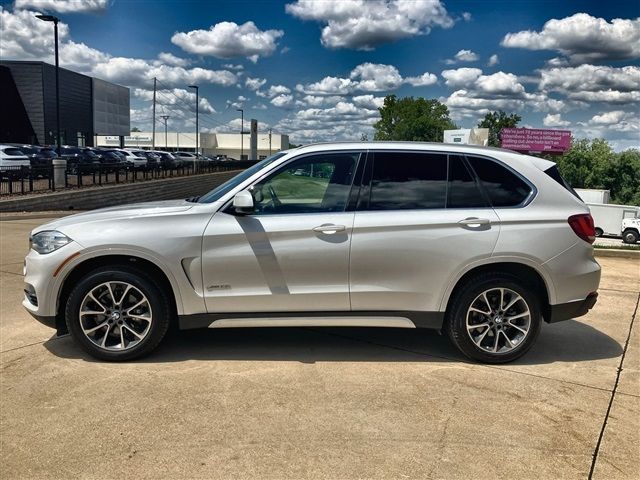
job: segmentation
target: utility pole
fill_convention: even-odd
[[[168,115],[161,115],[162,120],[163,119],[165,126],[165,147],[166,151],[168,149],[167,132],[167,121],[170,116]]]
[[[158,78],[154,77],[153,99],[153,109],[152,107],[153,112],[152,117],[152,150],[155,150],[155,125],[156,119],[155,121],[156,113],[156,97],[157,79]]]
[[[59,59],[58,36],[58,26],[59,18],[49,15],[39,14],[35,16],[40,20],[54,23],[55,51],[55,72],[56,94],[56,146],[57,144],[56,153],[59,158],[61,151],[60,115],[59,74]]]
[[[199,86],[195,85],[190,85],[189,88],[194,88],[196,92],[196,160],[198,159],[199,155]]]
[[[269,128],[269,156],[271,156],[272,152],[272,128]]]
[[[241,112],[241,152],[240,159],[238,160],[242,160],[243,154],[243,145],[244,127],[244,123],[243,116],[244,110],[242,109],[236,109],[236,110]]]

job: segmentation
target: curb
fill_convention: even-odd
[[[614,249],[602,249],[594,248],[594,257],[612,257],[619,258],[640,259],[640,249],[636,250]]]

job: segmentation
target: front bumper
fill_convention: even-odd
[[[594,306],[597,301],[598,293],[594,292],[590,294],[583,300],[554,305],[550,305],[549,315],[547,320],[549,323],[553,323],[579,317],[585,315]]]

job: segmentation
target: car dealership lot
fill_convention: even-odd
[[[0,221],[0,323],[2,476],[8,478],[52,477],[123,478],[382,478],[587,478],[601,433],[594,478],[634,478],[640,467],[640,335],[637,322],[631,329],[640,294],[640,261],[620,258],[599,258],[603,271],[599,302],[587,316],[550,326],[545,324],[538,342],[522,360],[501,367],[466,363],[443,338],[429,331],[373,329],[250,329],[177,332],[153,355],[141,361],[123,364],[99,363],[86,355],[67,337],[53,338],[53,331],[37,323],[21,308],[22,268],[29,230],[49,219],[11,219]],[[611,409],[607,413],[629,331],[629,342]]]

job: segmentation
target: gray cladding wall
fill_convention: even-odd
[[[107,82],[99,79],[93,78],[93,117],[94,131],[96,135],[111,135],[126,136],[130,135],[130,98],[129,89],[125,87]]]
[[[45,134],[45,120],[43,92],[43,78],[42,63],[38,62],[21,62],[17,63],[9,62],[1,62],[10,69],[12,75],[21,99],[37,138],[35,140],[39,143],[43,143]]]

